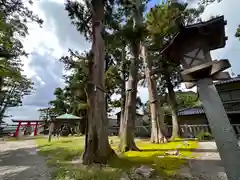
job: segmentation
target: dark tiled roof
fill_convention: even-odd
[[[189,115],[193,115],[204,114],[205,113],[202,107],[196,107],[192,108],[186,108],[178,111],[178,115],[180,116]]]
[[[231,83],[236,82],[240,82],[240,76],[239,76],[226,80],[218,81],[213,84],[218,85],[219,85]]]
[[[179,110],[178,113],[179,116],[190,115],[196,115],[205,114],[203,107],[195,107],[193,108],[187,108]],[[214,83],[216,85],[228,84],[229,83],[240,82],[240,75],[237,75],[239,76],[226,80],[219,81]]]
[[[144,116],[144,114],[141,114],[137,112],[136,111],[136,115],[139,116]],[[117,114],[116,112],[116,115],[120,114],[121,112],[120,110]]]

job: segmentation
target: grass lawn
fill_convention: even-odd
[[[197,141],[188,141],[188,146],[185,145],[183,141],[179,141],[162,144],[151,144],[146,140],[136,140],[137,146],[143,151],[139,152],[133,152],[135,151],[128,152],[122,155],[117,159],[112,159],[107,166],[101,168],[96,166],[91,168],[84,166],[79,163],[73,163],[77,161],[72,161],[79,158],[83,150],[84,144],[84,137],[66,137],[68,138],[53,139],[52,143],[48,143],[46,139],[36,139],[39,148],[42,155],[47,157],[48,161],[47,160],[48,165],[54,167],[54,171],[53,176],[55,180],[67,180],[65,179],[74,180],[120,180],[124,172],[128,174],[132,172],[134,168],[136,169],[142,165],[146,165],[155,169],[154,177],[164,177],[167,179],[173,179],[172,176],[183,165],[187,163],[186,158],[193,157],[191,150],[197,148]],[[179,149],[181,155],[176,157],[172,156],[163,156],[165,151]],[[119,139],[116,137],[111,137],[113,143],[111,144],[114,150],[118,145]]]
[[[20,141],[34,139],[43,139],[43,136],[29,136],[15,137],[11,137],[7,136],[3,138],[5,141]]]

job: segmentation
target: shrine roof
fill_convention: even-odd
[[[76,120],[81,119],[83,118],[70,114],[67,113],[63,114],[55,118],[58,120],[62,119],[63,120],[71,120],[69,119]]]

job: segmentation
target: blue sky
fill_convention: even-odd
[[[85,41],[84,37],[77,32],[75,27],[72,26],[63,5],[64,0],[43,0],[34,2],[33,10],[44,20],[43,29],[33,24],[29,24],[29,36],[23,41],[26,51],[30,53],[29,58],[23,58],[25,74],[33,80],[35,84],[35,90],[32,95],[24,98],[23,107],[14,108],[8,109],[8,114],[12,115],[14,119],[38,119],[39,115],[37,110],[40,108],[48,107],[48,102],[54,98],[53,94],[55,87],[63,87],[63,82],[61,78],[63,74],[63,65],[58,60],[62,55],[66,55],[69,47],[79,51],[83,51],[90,48],[90,44]],[[230,4],[228,0],[222,0],[222,3],[214,3],[207,7],[203,15],[203,19],[207,20],[211,15],[224,15],[228,23],[226,27],[226,35],[229,37],[225,48],[214,51],[211,52],[213,59],[219,59],[228,58],[232,65],[232,71],[236,74],[240,74],[240,67],[238,63],[240,55],[240,42],[234,35],[237,27],[240,23],[240,15],[239,10],[240,4],[240,0],[231,0]],[[144,102],[148,99],[147,88],[139,88],[139,94]],[[155,5],[154,4],[163,2],[161,0],[152,0],[148,5],[148,9]],[[11,122],[9,118],[7,122]]]

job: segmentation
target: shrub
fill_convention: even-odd
[[[198,135],[196,136],[198,140],[212,140],[213,138],[212,134],[209,132],[200,131]]]

